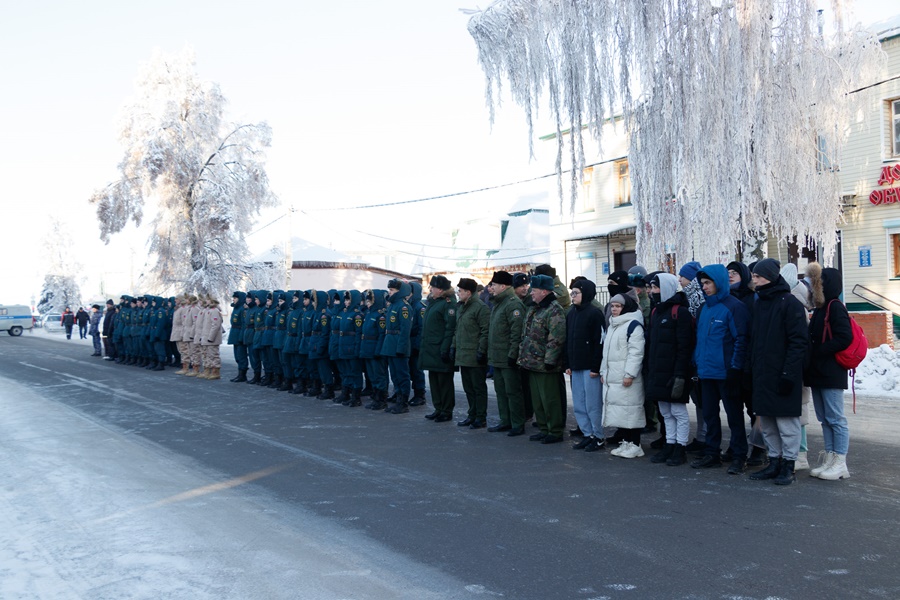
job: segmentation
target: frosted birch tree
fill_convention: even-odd
[[[501,0],[474,14],[469,24],[487,80],[487,99],[492,116],[505,83],[514,101],[524,107],[529,128],[544,97],[557,127],[557,170],[560,174],[571,165],[566,191],[560,182],[561,202],[569,194],[573,207],[585,163],[582,134],[584,127],[599,144],[605,118],[622,113],[630,143],[629,156],[639,260],[648,266],[660,264],[666,252],[675,251],[680,260],[712,261],[734,252],[735,241],[771,234],[780,239],[808,236],[822,242],[830,256],[841,217],[840,185],[836,171],[855,105],[863,94],[849,93],[872,82],[885,61],[876,37],[861,28],[845,29],[846,1],[834,0],[834,34],[820,35],[815,3],[809,0],[591,0]]]
[[[267,123],[243,124],[225,120],[226,101],[216,83],[201,80],[196,73],[193,53],[188,49],[175,56],[158,52],[142,67],[136,82],[136,97],[124,106],[120,119],[120,140],[125,154],[118,167],[120,178],[94,193],[90,201],[96,206],[101,238],[106,243],[130,221],[140,227],[146,204],[152,203],[152,232],[148,241],[150,270],[141,281],[157,294],[169,291],[196,291],[224,296],[243,285],[268,287],[281,279],[280,266],[248,264],[248,250],[245,239],[261,209],[278,203],[270,188],[265,169],[265,149],[270,146],[271,131]]]

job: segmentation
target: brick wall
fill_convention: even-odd
[[[869,348],[873,348],[878,347],[883,344],[887,344],[894,350],[893,326],[891,313],[887,311],[854,311],[849,314],[860,326],[863,330],[867,338]]]

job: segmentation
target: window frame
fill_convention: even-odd
[[[628,159],[614,161],[614,165],[616,180],[616,197],[614,207],[632,206],[631,196],[632,186],[630,176],[630,164]],[[627,199],[622,198],[627,194]],[[627,185],[627,193],[625,188]]]

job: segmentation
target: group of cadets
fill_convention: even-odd
[[[119,364],[139,366],[154,371],[163,371],[167,367],[181,366],[178,374],[205,379],[219,379],[221,364],[219,352],[223,334],[222,317],[218,300],[210,296],[185,294],[167,298],[147,294],[136,297],[123,294],[117,307],[112,300],[108,301],[103,327],[104,342],[106,347],[106,359]]]
[[[798,281],[794,267],[767,258],[751,266],[687,263],[676,276],[665,272],[648,273],[641,267],[609,275],[609,303],[599,304],[594,282],[577,276],[566,289],[550,265],[541,265],[530,275],[496,271],[486,289],[463,277],[455,287],[443,275],[432,276],[426,301],[420,283],[392,279],[385,290],[234,291],[227,344],[232,345],[239,372],[232,380],[356,407],[368,396],[366,408],[400,415],[426,402],[426,375],[434,410],[424,417],[436,423],[452,421],[455,404],[454,376],[458,371],[469,408],[458,426],[520,436],[534,416],[532,440],[546,445],[562,441],[567,413],[566,374],[570,382],[577,427],[569,432],[583,438],[572,448],[589,452],[618,443],[612,454],[624,458],[643,457],[640,436],[659,425],[663,435],[650,446],[659,451],[650,460],[675,466],[686,463],[688,451],[696,451],[693,468],[717,467],[728,461],[730,474],[742,473],[746,464],[765,466],[750,478],[792,483],[795,468],[806,468],[806,404],[813,404],[825,437],[825,461],[811,474],[827,480],[849,477],[845,461],[849,436],[841,405],[848,372],[837,365],[834,355],[853,341],[848,313],[839,301],[840,273],[811,263],[807,277]],[[180,364],[180,375],[219,380],[223,316],[214,297],[183,294],[177,297],[123,296],[117,309],[109,305],[103,329],[108,360],[158,371]],[[493,378],[500,423],[487,427],[487,380]],[[720,405],[724,406],[731,434],[726,453],[721,453]],[[696,404],[697,431],[689,444],[688,403]],[[758,434],[748,449],[745,408]],[[616,429],[608,439],[603,429]]]

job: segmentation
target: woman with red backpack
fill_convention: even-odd
[[[838,363],[836,354],[851,345],[853,338],[851,319],[845,306],[839,299],[842,289],[842,280],[839,270],[832,268],[823,268],[820,283],[814,280],[812,292],[816,307],[809,322],[810,352],[809,364],[804,374],[804,384],[811,388],[816,415],[822,426],[825,450],[819,466],[810,471],[811,476],[827,480],[837,480],[850,477],[845,461],[849,445],[849,432],[843,406],[844,392],[847,388],[848,370]]]

